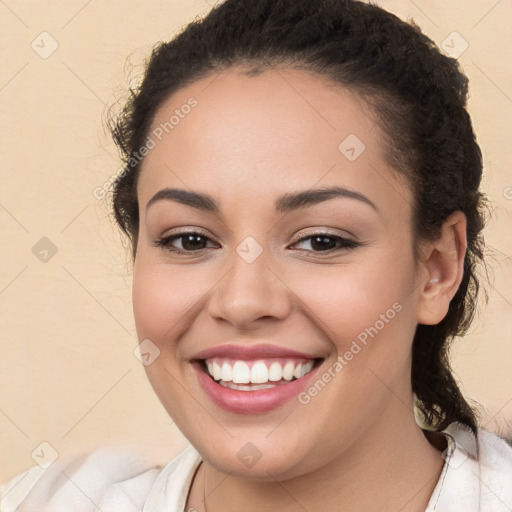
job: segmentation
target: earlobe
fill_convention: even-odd
[[[446,315],[449,309],[450,302],[456,293],[463,278],[464,262],[467,247],[466,230],[466,218],[463,212],[457,211],[450,215],[443,225],[440,236],[436,241],[427,243],[422,264],[423,270],[427,277],[423,278],[418,288],[419,293],[417,323],[431,325],[439,324]]]

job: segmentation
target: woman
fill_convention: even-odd
[[[112,126],[114,138],[125,156],[125,169],[114,185],[114,214],[131,241],[134,264],[133,289],[134,316],[147,375],[162,404],[192,445],[164,468],[147,467],[128,456],[100,452],[86,459],[26,474],[5,486],[4,510],[116,510],[226,512],[238,510],[293,511],[512,511],[512,449],[504,440],[478,427],[476,414],[461,393],[448,365],[447,348],[453,336],[465,334],[472,320],[479,285],[474,271],[482,256],[485,197],[479,190],[483,164],[466,107],[467,81],[455,60],[444,56],[420,30],[377,7],[352,0],[227,0],[152,53],[141,85]]]

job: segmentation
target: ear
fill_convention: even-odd
[[[456,293],[463,278],[464,262],[467,247],[466,228],[466,218],[463,212],[457,211],[448,217],[443,225],[440,236],[437,241],[425,243],[421,264],[423,277],[419,286],[419,296],[417,318],[418,324],[434,325],[442,321],[448,311],[450,302]]]

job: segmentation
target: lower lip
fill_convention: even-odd
[[[256,391],[242,391],[225,388],[212,379],[203,369],[202,365],[195,361],[192,365],[197,373],[200,384],[206,393],[215,404],[223,409],[233,413],[242,414],[254,414],[266,412],[277,408],[298,395],[305,388],[312,377],[319,368],[315,367],[304,376],[287,384],[276,385],[275,387]]]

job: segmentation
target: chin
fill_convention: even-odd
[[[192,443],[205,461],[217,470],[222,473],[241,478],[248,478],[260,481],[266,481],[285,480],[289,478],[300,476],[314,470],[306,453],[303,442],[289,443],[285,446],[276,446],[277,441],[272,442],[268,436],[268,429],[259,438],[256,434],[250,441],[247,437],[242,440],[234,438],[230,438],[224,442],[213,442],[203,439],[197,442],[190,438]]]

